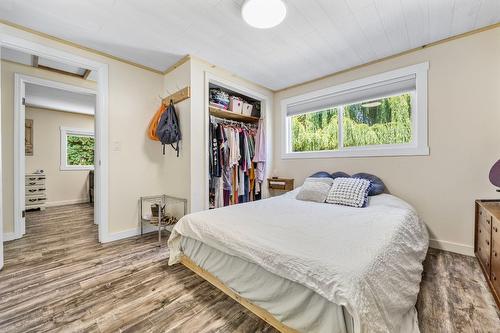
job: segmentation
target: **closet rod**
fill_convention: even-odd
[[[190,86],[188,86],[162,99],[162,103],[165,105],[169,104],[171,99],[175,104],[176,104],[185,100],[191,97],[190,94]]]
[[[252,127],[256,128],[258,127],[257,124],[241,122],[228,119],[220,118],[212,115],[209,117],[219,123],[225,123],[241,125],[247,127]]]

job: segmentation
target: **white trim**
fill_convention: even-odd
[[[3,241],[11,241],[13,240],[21,238],[19,237],[21,236],[17,236],[15,232],[8,232],[3,234]]]
[[[26,106],[32,108],[39,109],[52,110],[61,112],[65,112],[69,113],[86,115],[91,116],[95,116],[95,112],[89,112],[73,110],[67,110],[69,109],[53,106],[49,107],[51,108],[47,108],[47,106],[43,105],[39,105],[35,103],[31,103],[28,101],[26,101]]]
[[[205,71],[204,92],[204,113],[205,117],[204,124],[204,149],[205,155],[203,169],[202,169],[205,176],[203,200],[205,210],[209,209],[209,178],[208,174],[209,156],[207,152],[209,151],[209,136],[208,132],[209,116],[209,84],[212,83],[217,85],[247,96],[257,100],[261,102],[261,118],[265,124],[266,148],[266,161],[267,159],[265,174],[269,176],[271,168],[272,154],[272,145],[270,145],[271,137],[270,132],[272,128],[271,118],[271,106],[270,98],[260,93],[227,79],[221,77],[209,71]],[[263,181],[262,188],[262,193],[263,197],[267,197],[267,183]]]
[[[83,136],[95,138],[94,131],[90,131],[85,129],[78,129],[60,126],[60,171],[75,171],[94,170],[94,165],[67,165],[67,136]]]
[[[53,207],[69,205],[76,204],[85,203],[89,203],[89,197],[84,197],[86,198],[81,198],[68,200],[58,201],[46,202],[45,205],[47,207]]]
[[[2,135],[1,116],[0,119],[0,271],[4,265],[3,241],[6,236],[3,231],[4,224],[3,213],[3,203],[2,205],[3,197],[3,185],[2,180],[3,176],[2,165]],[[1,99],[2,91],[1,78],[0,80],[0,115],[3,114]],[[0,60],[1,58],[2,41],[0,38]],[[1,68],[1,60],[0,63],[0,74],[2,73]]]
[[[108,65],[82,57],[76,55],[71,53],[3,33],[0,33],[0,43],[3,47],[7,47],[19,51],[76,66],[89,69],[97,72],[97,91],[95,123],[96,153],[95,194],[96,198],[95,203],[94,217],[95,221],[99,226],[99,242],[106,242],[108,238],[108,232],[109,228],[108,221],[108,198],[109,194],[108,179],[108,110]],[[15,207],[14,216],[20,216],[21,212],[18,207]],[[20,183],[17,182],[19,177],[15,179],[15,186],[20,187]],[[14,148],[20,150],[20,141]],[[24,201],[24,198],[17,196],[18,200]],[[16,142],[20,138],[15,138]],[[15,172],[20,172],[16,168]],[[23,191],[18,188],[18,192]],[[24,179],[24,173],[21,178]]]
[[[434,239],[430,239],[429,242],[429,246],[432,248],[438,249],[470,256],[475,256],[473,246],[462,244],[447,241]]]
[[[428,62],[422,63],[386,72],[360,79],[284,99],[281,102],[281,159],[307,158],[355,157],[390,156],[419,155],[429,155],[427,127],[427,77],[429,66]],[[407,76],[412,74],[416,74],[416,91],[412,103],[412,109],[417,111],[412,113],[412,143],[408,144],[379,145],[360,147],[342,147],[338,150],[326,151],[296,152],[291,152],[290,141],[290,123],[287,113],[288,106],[350,90],[363,86]]]
[[[141,233],[140,225],[136,228],[128,229],[127,230],[111,233],[109,236],[109,240],[107,241],[115,241],[131,237],[139,236]],[[158,227],[150,225],[145,225],[147,226],[144,226],[143,234],[153,233],[154,232],[158,233]],[[171,231],[172,230],[173,226],[168,226],[165,228],[169,231]],[[167,237],[163,238],[166,244],[167,239]]]

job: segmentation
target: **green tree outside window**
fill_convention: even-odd
[[[346,105],[342,108],[335,108],[293,116],[291,118],[291,143],[292,151],[297,152],[329,150],[337,150],[339,146],[339,129],[338,122],[339,112],[343,112],[342,130],[343,140],[343,147],[355,147],[373,145],[410,143],[412,139],[411,127],[411,94],[407,93],[400,95],[379,99],[376,104],[359,103]]]
[[[73,166],[90,166],[94,165],[94,157],[95,137],[87,136],[67,135],[67,164]]]

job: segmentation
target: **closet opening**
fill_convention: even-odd
[[[266,143],[263,116],[263,108],[264,101],[230,86],[209,81],[208,88],[208,111],[209,115],[208,128],[208,172],[209,176],[208,193],[208,208],[212,209],[259,200],[263,197],[263,189],[266,170]]]

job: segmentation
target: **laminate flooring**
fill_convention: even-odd
[[[217,289],[181,265],[167,266],[168,251],[166,247],[158,248],[156,234],[130,238],[101,245],[97,239],[97,228],[93,223],[93,208],[88,203],[48,208],[44,211],[28,212],[26,234],[23,238],[5,243],[4,267],[0,274],[0,332],[253,332],[277,332],[274,329]],[[417,303],[421,332],[500,332],[499,314],[475,258],[431,249],[426,260],[420,295]]]

